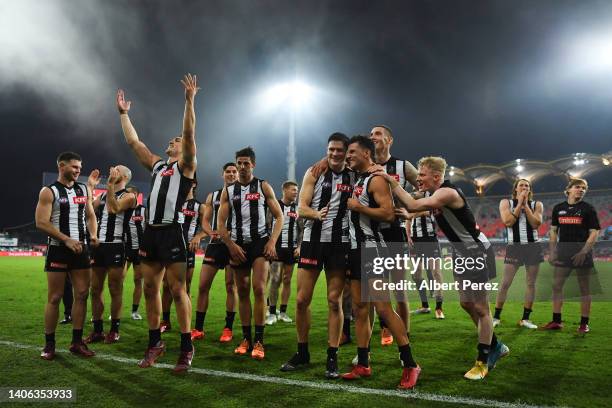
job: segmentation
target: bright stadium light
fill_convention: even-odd
[[[288,180],[296,180],[295,172],[296,164],[295,127],[295,117],[299,109],[307,103],[312,97],[314,91],[312,87],[303,82],[298,80],[293,81],[276,85],[268,89],[262,96],[261,101],[262,105],[268,108],[274,108],[279,106],[288,104],[289,108],[289,125],[287,165],[288,166],[287,175]]]

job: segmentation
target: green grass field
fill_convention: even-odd
[[[579,303],[566,302],[563,317],[567,328],[560,332],[526,331],[515,326],[523,311],[519,296],[524,278],[523,269],[517,276],[510,302],[505,306],[501,325],[495,332],[511,349],[511,354],[500,362],[483,382],[464,381],[462,375],[472,364],[476,355],[476,339],[474,327],[454,299],[445,304],[446,321],[436,321],[431,314],[412,318],[411,338],[414,356],[423,369],[416,391],[402,393],[393,391],[399,379],[400,370],[396,346],[381,348],[378,327],[374,332],[372,342],[372,378],[354,383],[330,382],[323,378],[326,344],[326,308],[324,279],[320,279],[312,305],[313,319],[310,342],[312,364],[309,369],[295,373],[281,373],[278,367],[295,352],[295,325],[280,323],[266,330],[266,360],[260,361],[232,355],[235,344],[221,345],[217,340],[224,323],[224,302],[223,275],[219,274],[213,287],[211,306],[206,319],[207,338],[197,343],[193,367],[199,369],[184,376],[174,376],[165,364],[155,369],[140,370],[134,362],[141,357],[147,342],[147,321],[132,321],[129,317],[133,284],[131,270],[127,277],[120,343],[112,345],[97,344],[92,347],[99,355],[87,361],[66,353],[60,353],[54,362],[39,359],[39,351],[43,344],[43,311],[46,298],[46,281],[43,270],[43,258],[0,258],[0,387],[76,388],[78,406],[177,406],[182,405],[226,407],[344,406],[399,406],[438,407],[474,404],[514,407],[520,404],[581,407],[609,407],[611,402],[608,386],[612,372],[609,362],[612,357],[612,305],[609,301],[594,301],[591,322],[592,332],[584,337],[575,334],[579,317]],[[174,366],[180,344],[173,311],[173,331],[163,335],[168,344],[168,352],[159,362]],[[550,320],[551,304],[543,301],[534,306],[533,321],[541,325]],[[340,367],[347,370],[356,351],[355,344],[340,348]],[[611,264],[598,263],[598,269],[604,290],[610,290],[612,270]],[[71,327],[59,326],[57,330],[57,349],[68,349]],[[288,312],[294,317],[295,284]],[[546,267],[543,263],[542,292],[546,284]],[[240,323],[237,317],[235,334],[240,332]],[[418,305],[416,296],[411,296],[412,305]],[[196,270],[194,281],[197,288],[198,274]],[[611,298],[603,294],[599,298]]]

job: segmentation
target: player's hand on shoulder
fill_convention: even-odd
[[[310,169],[310,173],[315,180],[319,178],[320,176],[321,175],[325,173],[329,167],[329,165],[326,157],[324,157],[324,158],[314,164]]]

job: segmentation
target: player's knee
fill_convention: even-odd
[[[461,301],[460,304],[463,309],[468,312],[472,311],[474,306],[474,304],[473,302],[469,302]]]
[[[306,311],[310,305],[311,299],[301,294],[297,294],[299,295],[296,298],[296,306],[299,311]]]
[[[58,306],[62,300],[63,294],[59,293],[52,293],[48,295],[48,303],[54,306]]]
[[[81,289],[77,290],[75,287],[74,294],[74,300],[80,302],[86,302],[89,296],[89,290],[87,289]]]
[[[339,312],[341,307],[341,303],[337,297],[328,297],[327,301],[329,310],[336,313]]]
[[[258,299],[263,299],[263,298],[265,295],[265,287],[261,285],[258,285],[253,287],[253,293],[255,298]]]
[[[231,295],[233,295],[235,288],[234,282],[232,280],[231,282],[227,282],[225,286],[226,294]]]

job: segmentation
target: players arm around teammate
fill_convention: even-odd
[[[494,334],[485,283],[495,277],[495,257],[490,242],[477,226],[472,212],[462,191],[444,179],[446,168],[446,161],[440,157],[424,157],[419,160],[417,183],[421,191],[428,191],[432,195],[416,200],[392,177],[380,170],[378,173],[383,175],[391,185],[392,191],[409,211],[417,211],[432,210],[438,226],[453,245],[455,262],[458,258],[472,258],[473,268],[462,267],[461,274],[455,264],[454,276],[458,286],[461,306],[470,316],[478,330],[478,356],[474,367],[465,373],[464,377],[471,380],[481,380],[494,368],[498,359],[508,354],[509,350]]]
[[[578,334],[586,334],[591,330],[588,326],[591,306],[590,280],[595,274],[592,252],[593,247],[596,243],[600,228],[597,213],[592,205],[583,200],[588,188],[587,180],[578,178],[570,180],[565,190],[567,200],[553,207],[549,248],[549,262],[554,266],[553,285],[553,320],[544,326],[544,330],[558,330],[563,328],[561,314],[563,303],[563,287],[572,270],[576,269],[576,275],[581,295],[581,320],[578,329]]]
[[[86,313],[91,273],[89,252],[87,240],[93,248],[98,244],[96,219],[92,205],[92,193],[86,185],[77,181],[82,167],[82,159],[78,154],[71,152],[64,152],[57,157],[58,179],[55,183],[41,188],[35,214],[36,227],[50,237],[44,269],[47,273],[48,293],[44,319],[45,325],[45,346],[40,356],[47,361],[55,358],[55,330],[57,326],[60,301],[62,297],[67,273],[69,274],[74,290],[74,303],[72,309],[72,320],[73,328],[70,352],[85,357],[95,356],[94,352],[88,349],[82,339],[84,321]]]
[[[191,315],[191,303],[186,291],[186,247],[181,228],[183,215],[180,211],[192,186],[196,170],[195,118],[194,99],[199,89],[196,76],[187,73],[181,82],[184,88],[185,102],[182,134],[171,139],[166,150],[168,157],[166,161],[151,152],[139,138],[127,115],[131,104],[125,101],[123,91],[119,90],[117,94],[117,104],[126,141],[140,162],[148,169],[152,171],[152,188],[147,203],[147,225],[140,250],[145,286],[145,295],[149,328],[149,341],[144,359],[139,362],[139,366],[143,368],[153,365],[155,361],[165,350],[165,343],[161,341],[160,326],[160,297],[159,290],[165,271],[176,306],[181,335],[181,351],[175,368],[176,372],[186,371],[191,365],[193,354],[190,329]]]
[[[508,291],[519,268],[524,264],[526,271],[526,283],[523,316],[517,325],[530,329],[537,329],[536,325],[529,320],[535,297],[535,284],[540,264],[543,260],[542,249],[540,245],[537,229],[542,224],[543,204],[538,201],[533,201],[533,194],[530,181],[526,179],[518,179],[513,183],[512,197],[508,199],[501,199],[499,206],[500,216],[507,229],[507,244],[504,265],[504,274],[500,289],[497,296],[493,323],[494,327],[500,324],[501,313],[507,296]]]

